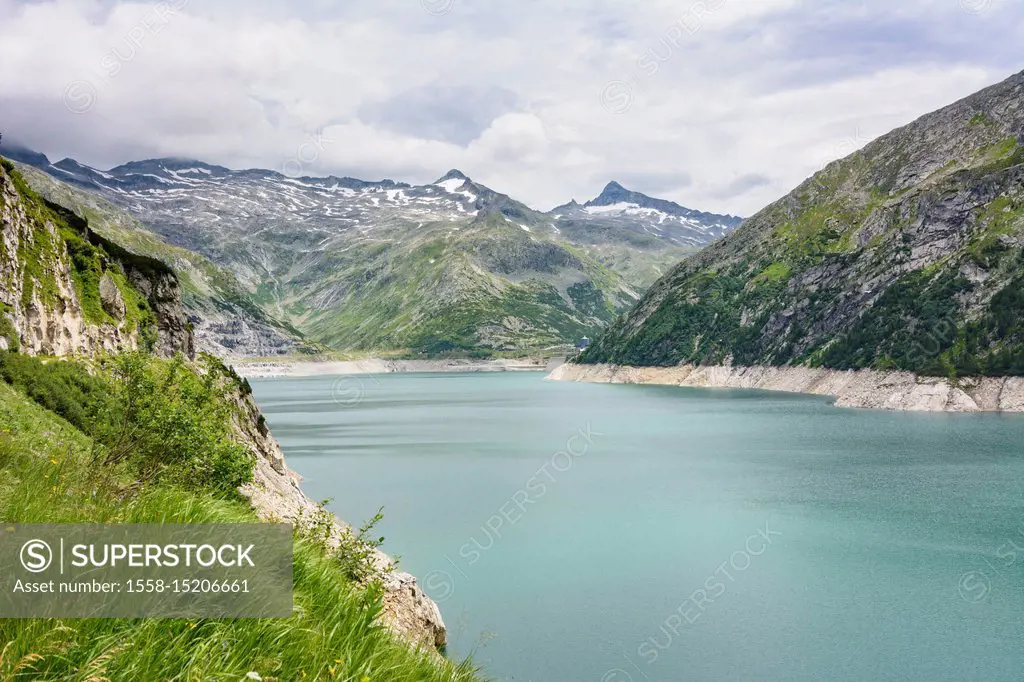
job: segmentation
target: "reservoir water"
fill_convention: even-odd
[[[384,506],[384,550],[401,556],[401,568],[416,575],[444,612],[453,658],[469,656],[496,680],[643,682],[690,680],[1021,680],[1024,667],[1024,416],[905,414],[835,408],[824,398],[761,392],[545,382],[541,373],[510,374],[398,374],[252,381],[254,392],[292,468],[304,475],[304,490],[356,525]]]

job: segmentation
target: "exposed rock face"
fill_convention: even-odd
[[[651,384],[693,387],[757,389],[834,396],[839,407],[872,408],[905,411],[977,412],[984,411],[1024,412],[1024,377],[996,378],[979,378],[955,385],[947,380],[933,377],[921,377],[905,372],[884,372],[868,370],[846,371],[804,367],[747,367],[682,365],[674,367],[633,367],[602,364],[594,365],[563,364],[552,371],[548,378],[554,380],[602,383]]]
[[[104,274],[99,283],[99,292],[102,306],[107,313],[116,320],[120,321],[124,319],[126,311],[125,303],[122,295],[113,280],[108,274]]]
[[[323,513],[320,507],[306,496],[300,488],[300,477],[287,468],[280,446],[263,423],[258,407],[251,397],[247,396],[239,400],[240,415],[235,424],[240,440],[247,444],[257,458],[253,482],[242,489],[242,493],[248,497],[260,517],[269,520],[291,523],[301,527],[310,525]],[[424,592],[413,575],[394,570],[394,561],[383,552],[375,551],[373,559],[377,574],[384,587],[382,622],[393,632],[413,644],[435,650],[446,645],[447,633],[439,608]],[[342,534],[352,532],[349,526],[332,517],[332,529],[328,543],[337,546]]]
[[[268,357],[287,354],[296,350],[302,343],[297,334],[272,318],[258,305],[231,274],[198,254],[170,245],[127,213],[98,195],[65,183],[31,166],[22,164],[17,168],[33,189],[48,200],[71,209],[80,215],[88,216],[90,229],[136,254],[157,259],[171,267],[179,280],[184,306],[192,325],[196,351],[230,359],[247,356]],[[49,161],[42,155],[27,155],[30,162],[42,168],[49,168]]]
[[[935,376],[1000,376],[1024,374],[1024,120],[1024,72],[881,137],[854,154],[832,164],[748,220],[733,233],[685,261],[656,283],[624,320],[614,325],[583,354],[582,362],[669,366],[687,363],[706,365],[822,366],[837,369],[900,370]]]
[[[218,311],[211,306],[189,309],[189,318],[192,323],[197,349],[229,361],[249,357],[263,358],[290,354],[301,345],[297,338],[241,309]]]
[[[155,352],[167,356],[180,352],[190,358],[195,357],[194,339],[191,325],[182,302],[180,287],[176,276],[168,269],[156,273],[129,265],[126,268],[130,282],[148,301],[156,315],[158,335]]]
[[[61,208],[43,201],[12,176],[10,168],[0,165],[0,311],[16,333],[22,353],[58,356],[137,349],[148,332],[144,310],[128,310],[125,294],[130,288],[148,304],[148,309],[156,317],[155,350],[166,355],[181,352],[193,357],[192,341],[174,275],[158,262],[133,255],[92,233],[83,220]],[[85,310],[82,295],[94,296],[94,309]],[[68,252],[73,239],[74,257]],[[122,292],[118,277],[127,288]]]

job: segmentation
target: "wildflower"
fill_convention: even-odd
[[[257,671],[249,671],[245,676],[246,679],[255,681],[256,682],[261,682],[262,678]]]

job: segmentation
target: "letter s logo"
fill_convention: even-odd
[[[32,573],[39,573],[45,571],[52,563],[52,551],[50,547],[46,542],[37,539],[26,542],[21,549],[20,557],[23,567],[28,571]]]

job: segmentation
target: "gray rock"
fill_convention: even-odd
[[[124,320],[126,312],[126,306],[122,295],[116,284],[109,274],[105,273],[102,277],[99,284],[99,288],[101,303],[105,311],[116,320],[120,321]]]

